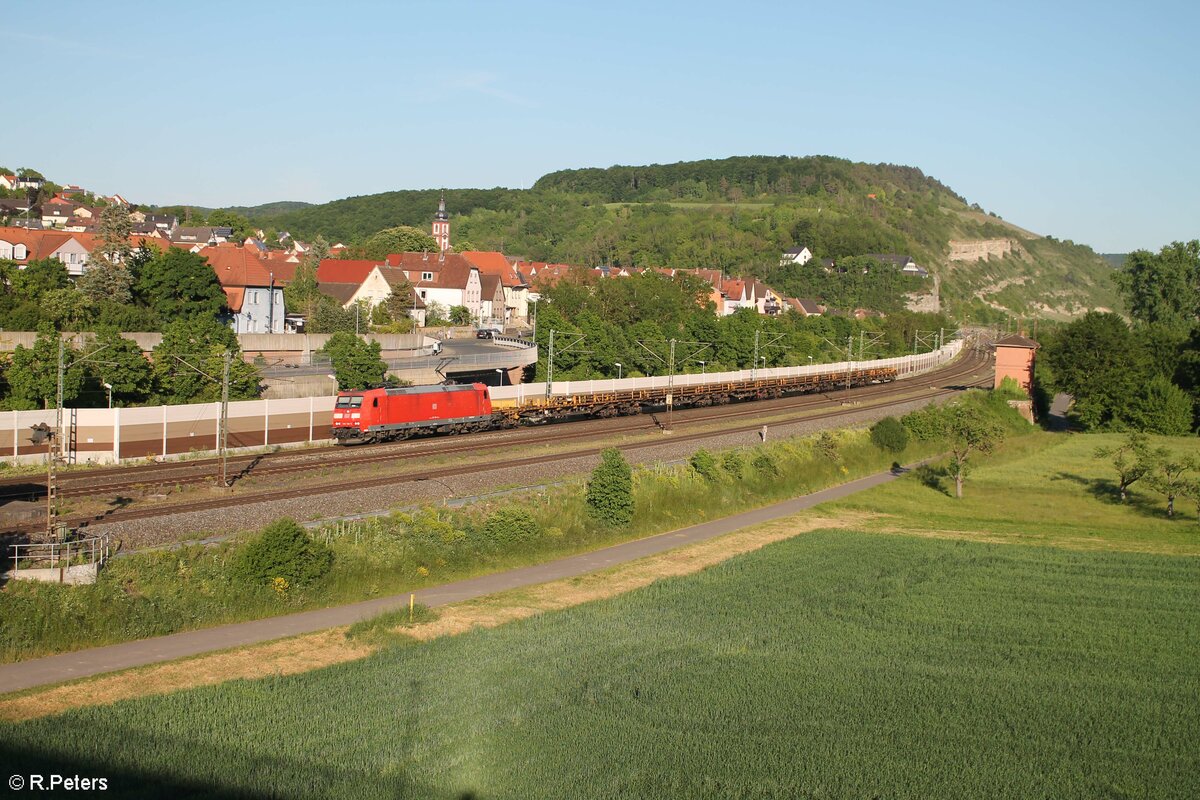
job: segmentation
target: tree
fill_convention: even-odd
[[[98,383],[111,385],[113,405],[129,405],[145,402],[153,392],[153,376],[150,363],[146,359],[137,343],[120,335],[115,328],[107,327],[99,330],[89,343],[86,351],[93,355],[86,367]]]
[[[632,491],[632,470],[617,448],[610,448],[603,451],[600,464],[594,469],[587,485],[585,500],[589,515],[606,525],[617,526],[626,526],[633,520],[634,502]]]
[[[1052,371],[1055,388],[1074,396],[1075,412],[1081,424],[1088,428],[1123,424],[1131,402],[1148,376],[1146,367],[1133,336],[1125,322],[1118,315],[1093,311],[1074,321],[1049,338],[1043,347],[1041,356]]]
[[[354,309],[344,309],[334,298],[324,295],[320,295],[313,304],[312,312],[306,323],[306,331],[310,333],[327,333],[346,332],[354,335],[361,324],[361,320],[356,318],[356,313],[361,314]]]
[[[382,230],[370,236],[361,246],[347,249],[347,257],[354,258],[376,260],[382,261],[388,254],[408,252],[437,252],[440,248],[432,236],[418,229],[406,225]]]
[[[5,376],[10,387],[10,404],[17,409],[53,408],[57,395],[57,371],[60,335],[48,325],[43,324],[31,349],[17,344]],[[64,349],[64,404],[74,402],[80,395],[84,382],[84,369],[75,363],[80,355],[75,349],[67,345]]]
[[[449,321],[454,325],[463,326],[471,324],[472,320],[472,316],[471,312],[467,307],[459,305],[451,307],[449,311]]]
[[[214,318],[228,307],[226,297],[212,268],[205,257],[172,247],[154,257],[144,265],[136,290],[162,320],[174,320],[184,317],[204,316]]]
[[[1116,447],[1098,447],[1094,452],[1094,457],[1112,459],[1112,464],[1118,475],[1118,489],[1122,504],[1127,501],[1128,488],[1154,471],[1157,465],[1166,455],[1166,450],[1162,448],[1155,449],[1151,447],[1148,435],[1138,432],[1134,432],[1129,434],[1123,443]]]
[[[93,250],[89,259],[89,264],[93,264],[97,261],[103,261],[110,265],[127,264],[132,252],[130,237],[132,233],[132,223],[129,213],[123,206],[114,205],[104,208],[100,213],[97,232],[98,244]]]
[[[1157,255],[1142,249],[1129,254],[1122,268],[1114,274],[1114,280],[1123,295],[1132,317],[1141,323],[1158,324],[1186,333],[1200,318],[1200,239],[1185,243],[1175,242],[1162,248]]]
[[[49,291],[42,295],[39,305],[41,312],[41,319],[48,322],[60,331],[71,330],[77,331],[85,327],[91,315],[91,308],[87,298],[73,286]]]
[[[1003,427],[996,421],[978,409],[960,403],[943,410],[943,431],[949,442],[951,449],[951,471],[955,481],[956,497],[961,499],[963,495],[963,485],[969,470],[969,458],[975,452],[989,454],[1003,441],[1005,434]]]
[[[317,236],[311,244],[309,251],[305,253],[297,267],[294,278],[284,289],[285,300],[287,307],[302,313],[307,317],[311,317],[316,303],[320,297],[317,276],[320,262],[329,256],[329,244],[323,237]]]
[[[228,326],[208,317],[178,318],[165,327],[161,343],[154,348],[152,369],[158,396],[166,403],[214,402],[220,399],[222,388],[223,356],[227,351],[232,354],[229,395],[234,400],[258,398],[258,372],[243,360],[236,336]]]
[[[57,259],[49,258],[30,261],[25,268],[13,275],[11,287],[13,294],[20,299],[38,302],[45,293],[57,289],[67,288],[70,284],[69,276],[65,264]]]
[[[432,327],[449,324],[449,311],[445,305],[436,301],[426,301],[426,327]]]
[[[382,384],[388,366],[380,357],[381,347],[378,341],[367,342],[352,333],[338,332],[333,334],[321,351],[329,355],[338,384],[339,390],[359,390]]]
[[[890,416],[879,421],[871,427],[870,432],[872,443],[880,449],[899,454],[904,451],[908,444],[908,431],[900,421]]]
[[[1127,422],[1137,429],[1151,433],[1170,436],[1186,435],[1192,430],[1194,404],[1191,396],[1162,375],[1156,375],[1148,380],[1129,404],[1124,416]]]
[[[1173,517],[1175,500],[1181,494],[1187,495],[1192,479],[1191,473],[1200,468],[1200,464],[1195,457],[1189,456],[1182,457],[1168,457],[1160,461],[1152,473],[1148,476],[1147,481],[1154,490],[1166,496],[1168,504],[1167,511],[1169,517]]]
[[[128,304],[132,298],[133,278],[126,264],[118,262],[110,262],[102,258],[92,258],[76,283],[77,290],[93,304],[97,304],[104,300],[110,300],[119,304]]]
[[[720,468],[716,459],[707,449],[699,449],[693,453],[689,460],[689,465],[693,471],[705,480],[709,482],[716,482],[720,477]]]

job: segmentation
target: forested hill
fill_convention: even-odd
[[[563,170],[547,174],[534,183],[534,189],[601,195],[609,202],[646,202],[682,200],[733,201],[762,196],[816,195],[822,191],[832,194],[860,190],[865,194],[880,190],[918,193],[942,192],[962,202],[949,188],[914,167],[885,164],[870,165],[827,156],[797,157],[750,156],[646,166],[624,166]]]
[[[975,321],[1007,314],[1069,317],[1095,307],[1114,308],[1118,302],[1110,278],[1112,267],[1086,246],[1029,233],[968,202],[946,186],[913,167],[858,163],[825,156],[799,158],[754,156],[661,165],[562,170],[541,177],[530,190],[457,189],[444,192],[452,224],[452,241],[530,259],[590,265],[704,267],[764,277],[786,292],[816,292],[811,275],[798,267],[778,268],[780,252],[799,245],[808,246],[818,258],[839,259],[869,253],[909,254],[939,277],[944,306]],[[255,222],[305,238],[319,234],[351,245],[384,228],[403,225],[427,228],[437,207],[440,191],[433,188],[356,197],[255,218]],[[981,260],[964,260],[951,241],[974,243],[991,255]]]

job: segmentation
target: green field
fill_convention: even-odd
[[[880,532],[832,530],[796,537],[686,578],[665,580],[621,597],[449,639],[389,648],[366,660],[290,678],[239,682],[0,728],[4,760],[47,771],[110,776],[110,795],[140,785],[145,796],[431,797],[524,798],[652,797],[1191,798],[1200,793],[1200,558],[1138,551],[1140,530],[1147,549],[1182,552],[1200,539],[1196,518],[1159,522],[1152,507],[1125,509],[1093,496],[1085,483],[1063,479],[1057,493],[1027,482],[1045,464],[1085,470],[1094,438],[1023,438],[968,482],[966,502],[945,504],[917,475],[859,497],[856,509],[900,513],[867,521]],[[1011,537],[1040,545],[968,541],[969,536],[1007,536],[1005,509],[1039,516]],[[1078,534],[1098,529],[1103,549]],[[924,526],[938,537],[897,535]]]
[[[943,477],[941,489],[923,484],[919,478],[936,478],[936,471],[853,496],[834,507],[883,515],[863,526],[867,530],[942,534],[1010,543],[1057,544],[1082,549],[1110,549],[1182,555],[1200,555],[1200,531],[1195,503],[1178,499],[1176,519],[1167,519],[1165,497],[1148,488],[1145,481],[1133,484],[1128,505],[1117,503],[1115,474],[1108,461],[1092,456],[1098,445],[1118,445],[1124,438],[1118,434],[1062,435],[1039,433],[1009,440],[1002,452],[970,474],[962,501],[952,498],[952,481]],[[1154,443],[1176,452],[1200,455],[1200,440],[1195,437],[1153,437]]]

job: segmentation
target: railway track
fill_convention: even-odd
[[[120,507],[101,514],[66,516],[61,520],[72,527],[92,526],[222,508],[235,503],[239,505],[301,498],[347,490],[345,479],[336,482],[300,488],[268,490],[145,508]],[[989,378],[974,377],[987,360],[968,357],[939,372],[926,374],[918,380],[866,387],[849,393],[848,400],[903,394],[896,402],[931,399],[959,392],[960,388],[991,383]],[[362,489],[445,478],[498,469],[511,469],[596,455],[612,444],[608,444],[528,457],[444,467],[425,467],[415,470],[355,479],[351,488]],[[744,408],[720,407],[688,410],[693,414],[685,419],[684,412],[676,412],[675,428],[685,428],[740,417],[764,417],[776,412],[804,412],[832,401],[828,397],[808,395],[803,397],[746,404]],[[607,422],[633,421],[614,432],[612,424],[590,431],[546,431],[546,436],[510,438],[481,447],[479,434],[471,436],[469,443],[427,450],[428,456],[496,449],[539,442],[559,442],[601,436],[610,437],[615,432],[650,429],[643,418],[632,417]],[[758,431],[762,420],[747,425],[673,434],[671,443],[699,441],[733,433]],[[862,407],[838,408],[819,414],[796,414],[774,418],[771,424],[840,418],[862,411]],[[396,446],[378,445],[370,450],[389,449],[388,453],[373,453],[349,460],[334,460],[335,467],[395,460],[398,455],[415,455],[394,452]],[[274,464],[272,474],[313,470],[314,464],[310,458],[306,464]],[[646,440],[616,445],[625,452],[663,445],[663,440]],[[126,489],[176,481],[177,480],[113,484]],[[42,530],[42,525],[9,526],[14,532]],[[99,487],[87,487],[85,495],[99,496]],[[913,388],[933,382],[939,385],[913,392]],[[211,479],[211,472],[197,478],[197,482]],[[842,401],[841,392],[832,402]],[[694,414],[700,412],[717,411],[713,414]]]
[[[584,440],[600,435],[609,436],[657,429],[653,414],[597,420],[579,420],[566,427],[554,423],[533,428],[475,433],[464,442],[448,437],[431,437],[418,440],[344,448],[330,447],[252,455],[233,456],[228,459],[228,472],[234,484],[248,477],[284,476],[332,466],[347,467],[390,462],[398,458],[481,453],[518,444],[523,446]],[[59,497],[115,496],[144,493],[156,487],[179,487],[212,483],[220,461],[214,458],[185,462],[92,469],[75,474],[59,474]],[[917,379],[855,388],[846,393],[839,391],[832,397],[825,394],[809,394],[723,406],[690,408],[675,412],[676,428],[820,407],[830,402],[855,401],[908,391]],[[44,497],[44,488],[26,479],[0,480],[0,501]],[[967,374],[985,362],[970,357],[920,377],[920,381],[949,381]]]

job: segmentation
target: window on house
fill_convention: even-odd
[[[427,292],[423,289],[420,293],[421,298],[424,300],[427,296]]]
[[[433,272],[422,272],[422,280],[433,280]]]

